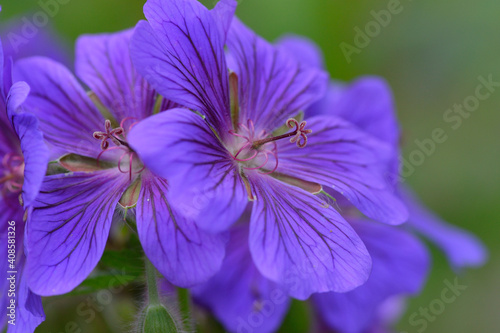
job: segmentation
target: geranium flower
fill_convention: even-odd
[[[481,241],[474,235],[442,220],[422,204],[409,187],[400,181],[399,169],[400,139],[400,130],[396,115],[392,93],[390,87],[382,78],[370,76],[357,79],[348,85],[338,82],[331,82],[325,96],[309,108],[306,113],[314,116],[321,115],[327,115],[344,119],[376,138],[386,143],[392,149],[384,164],[384,172],[386,181],[394,193],[401,198],[409,212],[409,218],[405,226],[433,241],[446,255],[453,269],[459,270],[465,267],[473,267],[483,265],[488,256],[487,251]],[[293,37],[282,39],[280,45],[289,50],[293,50],[295,55],[311,66],[322,66],[321,55],[317,47],[309,42]]]
[[[379,224],[374,221],[351,219],[350,221],[367,247],[373,261],[373,269],[367,282],[355,290],[345,293],[324,293],[312,295],[312,301],[318,314],[328,327],[336,332],[355,333],[367,332],[378,324],[378,313],[383,303],[394,297],[405,297],[419,294],[426,281],[430,266],[430,256],[422,242],[408,231],[401,228]]]
[[[383,303],[396,296],[401,297],[418,293],[425,282],[429,268],[429,256],[423,244],[409,232],[397,227],[384,225],[371,221],[355,219],[350,222],[367,247],[373,262],[373,268],[367,282],[354,290],[344,293],[327,292],[312,295],[313,312],[318,314],[318,321],[334,332],[351,333],[367,332],[369,328],[379,325],[378,313]],[[227,250],[227,256],[220,271],[205,283],[192,289],[196,301],[202,306],[208,308],[229,332],[260,332],[265,333],[277,331],[289,307],[290,300],[285,289],[262,275],[252,261],[249,249],[245,240],[248,236],[248,220],[244,224],[234,227],[231,232],[231,237]],[[300,283],[300,278],[291,276],[298,279],[293,283]]]
[[[147,119],[134,127],[128,137],[131,145],[151,171],[170,180],[186,216],[192,216],[200,227],[215,232],[225,230],[241,216],[249,201],[253,201],[249,237],[252,257],[261,273],[271,280],[281,284],[295,297],[305,300],[312,292],[347,291],[365,283],[370,271],[370,257],[358,235],[336,210],[325,204],[325,197],[321,197],[323,186],[335,188],[368,215],[393,224],[401,223],[408,217],[405,207],[390,193],[385,190],[386,185],[379,170],[379,156],[387,153],[385,146],[342,120],[329,117],[316,117],[303,120],[293,118],[324,94],[328,77],[321,70],[303,66],[291,56],[260,38],[234,18],[235,1],[220,1],[211,12],[195,0],[150,0],[145,4],[144,12],[149,22],[140,22],[132,40],[132,57],[139,72],[166,98],[202,114],[205,118],[196,113],[183,109],[176,109]],[[287,280],[290,275],[301,276],[301,282],[293,285]],[[224,51],[227,35],[228,56]]]
[[[0,37],[4,42],[4,53],[5,57],[11,57],[15,61],[24,58],[34,56],[41,56],[48,57],[69,66],[73,62],[71,53],[64,40],[54,28],[50,22],[47,24],[37,28],[32,34],[26,32],[26,21],[17,16],[6,21],[0,22]]]
[[[456,270],[483,265],[488,256],[487,251],[481,241],[471,233],[444,222],[422,204],[408,187],[398,182],[399,176],[400,131],[396,116],[394,99],[390,87],[383,79],[369,76],[360,78],[349,84],[331,82],[326,95],[307,110],[305,114],[318,115],[329,115],[345,119],[388,145],[392,149],[384,164],[387,183],[392,187],[394,192],[400,197],[408,208],[409,218],[404,227],[409,231],[423,235],[441,248],[448,258],[451,267]],[[321,316],[334,331],[362,332],[368,329],[376,316],[376,312],[383,300],[382,296],[387,297],[389,290],[393,292],[424,272],[422,264],[413,266],[403,262],[397,266],[402,269],[406,266],[408,276],[397,281],[392,279],[390,275],[399,271],[396,267],[388,271],[380,271],[382,266],[376,263],[376,258],[381,256],[374,253],[369,244],[377,240],[376,234],[357,230],[367,247],[374,260],[372,274],[367,283],[354,291],[343,294],[328,293],[314,295],[313,300]],[[298,37],[288,37],[280,40],[279,46],[292,52],[300,62],[316,68],[323,68],[322,55],[317,47],[309,41]],[[405,253],[413,242],[409,241],[400,243],[399,252]],[[373,241],[367,241],[368,236]],[[387,254],[386,259],[392,257]],[[329,194],[336,195],[333,191]],[[342,209],[348,210],[349,206]],[[386,240],[389,245],[391,240]]]
[[[149,85],[137,73],[131,63],[128,47],[132,29],[121,33],[80,37],[76,49],[76,72],[92,91],[87,94],[70,71],[60,64],[46,58],[32,58],[19,61],[16,74],[30,83],[33,91],[26,103],[28,109],[40,118],[40,127],[58,158],[55,162],[66,171],[52,174],[45,178],[28,225],[28,247],[30,254],[27,264],[30,288],[42,295],[55,295],[70,291],[86,278],[96,265],[103,253],[116,207],[120,206],[127,210],[135,207],[138,234],[144,250],[149,259],[168,280],[179,286],[190,286],[206,279],[217,271],[224,255],[225,239],[223,235],[213,235],[200,231],[193,221],[182,217],[170,202],[172,196],[167,179],[152,174],[143,164],[127,141],[130,129],[155,112],[169,109],[173,103],[161,99]]]
[[[0,246],[4,255],[0,266],[0,302],[1,308],[0,329],[7,327],[7,332],[32,332],[45,318],[40,297],[36,295],[28,288],[25,264],[26,254],[24,250],[25,208],[29,210],[38,192],[44,176],[48,160],[48,150],[43,141],[43,137],[38,128],[38,121],[34,116],[23,111],[23,104],[29,92],[29,86],[24,82],[12,83],[11,68],[11,59],[4,57],[3,48],[0,42],[0,232]]]

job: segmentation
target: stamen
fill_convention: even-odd
[[[245,186],[247,193],[248,200],[253,201],[256,199],[253,194],[252,192],[252,188],[249,181],[247,177],[244,173],[240,173],[241,177],[242,180]]]
[[[136,156],[134,150],[129,145],[126,140],[125,132],[124,128],[127,121],[131,120],[135,120],[128,128],[129,132],[138,121],[136,117],[126,117],[120,122],[120,126],[113,129],[110,120],[105,120],[105,132],[97,131],[93,133],[93,137],[98,140],[102,140],[101,145],[102,150],[97,157],[97,166],[100,167],[100,160],[104,153],[108,151],[119,149],[124,151],[122,155],[118,158],[117,167],[120,173],[129,173],[129,180],[132,180],[132,174],[139,174],[145,169],[144,165],[141,170],[134,172],[133,168],[134,166],[134,157]],[[128,163],[129,169],[125,171],[122,167],[122,163],[128,155]],[[117,146],[109,148],[109,143],[108,138]],[[122,135],[122,138],[118,137]]]
[[[125,148],[121,147],[111,147],[113,148],[106,149],[102,151],[101,152],[97,157],[97,165],[99,168],[100,164],[100,159],[101,157],[105,152],[117,149],[122,149],[126,151],[128,151]]]
[[[131,182],[132,178],[132,169],[134,153],[132,152],[128,153],[130,154],[129,161],[129,179]]]
[[[0,184],[2,184],[8,182],[16,177],[15,176],[14,174],[7,174],[7,175],[1,178],[0,179]]]
[[[273,169],[267,172],[262,172],[258,171],[262,174],[271,174],[276,171],[276,170],[278,166],[278,160],[277,153],[276,153],[272,151],[267,151],[267,153],[269,153],[273,155],[275,159],[275,165]],[[276,146],[274,150],[276,151]]]
[[[256,167],[244,167],[244,169],[252,170],[256,170],[260,169],[266,165],[269,159],[269,156],[267,152],[266,151],[262,152],[264,153],[265,160],[260,166]]]
[[[239,123],[236,125],[240,130],[240,134],[233,130],[229,130],[230,134],[235,136],[244,140],[243,142],[240,141],[241,146],[233,156],[234,160],[238,162],[248,162],[257,158],[261,157],[260,161],[251,165],[241,167],[248,170],[262,170],[258,173],[265,174],[270,174],[276,171],[278,167],[278,157],[276,141],[285,138],[290,138],[290,143],[296,143],[298,148],[303,148],[307,145],[308,139],[307,134],[313,133],[311,129],[306,129],[306,121],[298,122],[295,118],[290,118],[285,123],[288,128],[295,128],[292,132],[270,138],[265,130],[260,130],[257,138],[255,135],[255,128],[252,121],[248,120],[246,125]],[[271,170],[265,166],[270,162],[270,155],[274,157],[275,162]],[[269,143],[273,143],[272,149],[262,147]],[[238,156],[243,155],[243,157]]]
[[[123,171],[121,168],[121,164],[124,157],[130,153],[128,152],[124,152],[126,153],[122,154],[118,161],[118,168],[120,172],[125,173],[130,172],[128,171]]]
[[[229,133],[233,135],[244,139],[248,141],[250,141],[249,138],[243,135],[237,133],[233,130],[229,130]]]
[[[132,180],[132,175],[133,173],[138,174],[142,172],[145,168],[145,166],[138,171],[137,172],[133,172],[133,161],[135,153],[131,151],[127,151],[119,158],[118,163],[118,170],[122,173],[128,173],[129,175],[129,180]],[[129,167],[129,170],[122,170],[121,165],[122,162],[125,156],[127,156],[128,154],[129,159],[128,163]]]
[[[254,154],[250,157],[245,159],[238,159],[238,155],[245,149],[251,145],[251,142],[249,141],[243,145],[234,156],[235,160],[240,161],[238,162],[248,161],[252,159],[257,156],[258,152],[259,151],[254,150]]]
[[[120,123],[120,127],[122,128],[126,128],[125,127],[124,125],[126,121],[131,120],[135,120],[135,122],[134,122],[129,126],[128,131],[130,131],[134,125],[138,123],[138,119],[135,117],[128,117],[124,118]]]
[[[236,73],[234,72],[230,72],[229,76],[230,98],[230,105],[232,125],[234,130],[238,130],[239,110],[239,98],[238,81],[238,77]]]

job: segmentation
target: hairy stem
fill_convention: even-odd
[[[185,330],[189,332],[192,328],[191,313],[191,305],[190,294],[188,289],[181,288],[177,288],[177,291],[179,308],[184,326]]]
[[[149,303],[151,305],[161,305],[158,288],[157,279],[158,274],[156,269],[153,265],[149,260],[150,259],[145,258],[146,277],[148,293]]]

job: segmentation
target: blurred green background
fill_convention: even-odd
[[[500,87],[454,131],[443,119],[444,112],[474,93],[478,83],[478,76],[488,77],[491,73],[495,82],[500,82],[500,2],[493,0],[467,1],[401,0],[402,11],[392,16],[391,21],[348,63],[340,48],[342,42],[354,45],[355,27],[362,29],[373,19],[371,12],[386,9],[391,1],[385,0],[340,1],[336,0],[241,0],[237,13],[242,20],[267,39],[273,40],[285,33],[295,33],[307,36],[320,45],[324,52],[327,65],[332,77],[343,80],[350,80],[360,75],[375,74],[385,77],[393,88],[405,139],[404,157],[417,148],[415,141],[430,138],[434,128],[443,128],[448,136],[448,141],[437,145],[435,153],[427,157],[407,180],[427,204],[446,220],[476,233],[487,245],[490,251],[490,259],[485,267],[460,273],[458,280],[468,288],[433,321],[429,323],[425,332],[498,332],[500,328],[500,245],[498,241],[500,233],[500,167]],[[70,45],[82,33],[112,32],[132,26],[142,17],[143,0],[61,0],[60,9],[50,21]],[[134,319],[132,314],[136,305],[118,294],[113,301],[121,308],[109,307],[94,310],[97,319],[87,323],[88,316],[79,315],[76,310],[82,302],[88,302],[88,296],[72,299],[53,299],[46,301],[47,321],[36,332],[110,332],[114,323]],[[410,314],[422,307],[428,307],[431,301],[440,297],[446,279],[453,281],[456,275],[448,266],[442,254],[431,247],[433,254],[433,271],[422,294],[410,301],[408,311],[402,318],[398,326],[399,331],[417,332],[417,328],[409,323]],[[14,17],[32,17],[25,12],[35,13],[42,9],[37,1],[9,1],[3,3],[2,22]],[[293,315],[289,316],[283,332],[304,332],[303,306],[293,307]],[[74,320],[76,326],[64,326],[69,320]],[[203,1],[210,7],[214,1]]]

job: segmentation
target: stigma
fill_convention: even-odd
[[[270,174],[276,171],[278,167],[278,157],[277,140],[289,139],[290,143],[295,143],[298,148],[303,148],[307,145],[308,139],[307,135],[313,132],[306,128],[306,121],[299,122],[293,118],[289,118],[286,122],[286,126],[293,130],[287,133],[277,136],[273,136],[264,130],[256,133],[253,122],[249,119],[246,125],[240,123],[238,126],[239,131],[230,130],[229,133],[238,139],[235,150],[233,154],[233,159],[241,165],[242,169],[247,170],[259,170],[258,172],[262,174]]]
[[[104,131],[97,131],[92,134],[94,138],[101,141],[100,146],[102,151],[97,157],[97,164],[99,167],[99,162],[105,152],[116,150],[122,151],[122,154],[115,160],[118,170],[122,173],[129,174],[129,180],[132,180],[134,174],[140,174],[145,168],[135,152],[128,143],[126,137],[126,133],[130,131],[137,122],[135,118],[131,117],[128,117],[123,119],[118,127],[112,128],[111,120],[105,119]],[[125,123],[130,120],[134,121],[125,131]],[[110,142],[114,144],[114,146],[110,148]]]
[[[302,121],[299,123],[295,118],[289,118],[286,122],[287,128],[293,128],[295,125],[295,130],[291,132],[275,137],[271,137],[255,141],[254,141],[252,146],[256,149],[265,144],[271,142],[290,137],[290,143],[296,143],[298,148],[304,148],[307,144],[308,139],[306,135],[312,133],[312,129],[305,129],[306,121]]]

